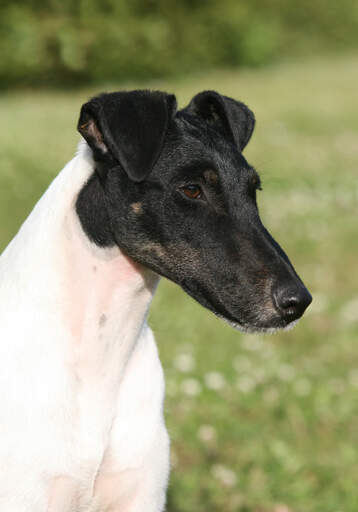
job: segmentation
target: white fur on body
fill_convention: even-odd
[[[164,383],[162,370],[152,332],[146,324],[146,315],[158,280],[157,276],[128,259],[118,248],[101,249],[89,242],[81,227],[74,208],[77,194],[93,171],[93,162],[87,145],[81,145],[78,155],[62,170],[33,210],[17,235],[0,258],[0,511],[5,512],[156,512],[163,510],[169,465],[169,444],[163,418]]]

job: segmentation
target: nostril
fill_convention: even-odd
[[[286,295],[288,296],[283,296],[280,303],[280,308],[283,309],[288,309],[293,308],[297,306],[299,306],[299,299],[297,296],[291,295]]]
[[[312,298],[305,286],[291,287],[284,286],[277,289],[273,294],[276,307],[285,318],[292,321],[302,316],[304,312],[311,302]]]

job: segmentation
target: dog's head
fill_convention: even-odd
[[[134,260],[177,283],[201,304],[238,327],[249,330],[268,330],[285,327],[301,316],[311,301],[311,296],[296,273],[287,256],[261,223],[256,201],[256,192],[260,185],[259,175],[241,154],[253,133],[255,121],[253,113],[242,103],[211,91],[202,92],[194,97],[186,108],[177,111],[175,97],[161,92],[134,91],[104,94],[93,99],[82,107],[78,128],[92,150],[97,170],[79,194],[76,207],[85,232],[97,245],[108,246],[116,244]]]

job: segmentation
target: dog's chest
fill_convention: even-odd
[[[93,458],[93,463],[97,465],[103,454],[114,417],[116,413],[116,408],[120,383],[126,368],[126,361],[121,357],[123,338],[116,338],[114,334],[105,334],[99,330],[87,338],[83,346],[73,346],[73,358],[70,366],[71,378],[74,385],[74,395],[76,400],[78,421],[76,426],[79,443],[82,447],[81,451],[89,461]]]
[[[59,464],[52,471],[51,483],[47,491],[47,502],[51,504],[50,512],[86,510],[102,510],[93,506],[100,488],[98,482],[103,481],[102,475],[110,471],[123,471],[139,461],[146,451],[145,438],[138,441],[137,428],[144,422],[143,412],[132,404],[150,403],[145,397],[148,390],[141,385],[144,378],[148,383],[153,376],[153,370],[148,369],[148,361],[158,360],[155,348],[146,341],[144,322],[156,279],[148,278],[117,250],[98,251],[87,243],[78,227],[77,221],[71,214],[67,219],[62,243],[63,257],[60,262],[62,279],[60,293],[62,306],[56,317],[63,322],[66,335],[66,371],[70,385],[68,397],[74,413],[71,421],[63,424],[63,431],[58,438],[71,440],[64,448],[63,464]],[[154,399],[161,405],[163,391]],[[63,496],[71,497],[71,501],[62,504]],[[155,367],[154,374],[161,375],[161,370]],[[151,347],[148,355],[147,345]]]
[[[127,377],[129,361],[134,368],[137,366],[138,355],[135,349],[141,342],[142,323],[135,321],[125,321],[130,318],[131,308],[135,309],[123,290],[118,291],[118,296],[112,296],[110,306],[98,308],[98,304],[89,305],[85,316],[80,327],[80,338],[75,336],[70,339],[68,349],[70,355],[68,369],[73,389],[72,395],[75,401],[77,421],[74,426],[78,443],[81,448],[81,459],[87,460],[98,471],[100,462],[104,457],[113,423],[120,416],[120,390]],[[140,387],[130,389],[134,400],[140,398]]]
[[[53,474],[48,490],[49,511],[54,512],[62,510],[76,511],[79,509],[101,511],[99,499],[106,493],[106,499],[124,491],[119,488],[123,477],[116,478],[114,488],[107,486],[113,475],[125,475],[141,467],[152,445],[159,424],[163,422],[161,413],[164,389],[163,375],[154,340],[150,331],[146,327],[139,337],[123,372],[119,376],[115,369],[118,364],[113,364],[117,348],[114,344],[108,350],[108,356],[102,353],[102,361],[97,364],[91,358],[77,367],[73,380],[77,385],[73,395],[77,405],[77,420],[72,426],[73,452],[67,452],[66,464],[70,470],[66,472],[58,468]],[[107,375],[102,374],[102,366],[107,367]],[[143,423],[146,427],[143,432]]]
[[[119,395],[122,382],[126,379],[126,364],[121,365],[120,352],[122,340],[103,335],[99,332],[94,332],[90,340],[87,336],[85,345],[81,347],[73,346],[70,361],[67,365],[68,380],[69,386],[66,399],[67,403],[58,404],[62,412],[62,427],[57,421],[58,435],[58,453],[60,457],[57,464],[53,465],[50,472],[51,476],[46,499],[50,505],[49,510],[77,510],[80,506],[88,507],[93,497],[96,480],[101,473],[103,462],[107,453],[111,451],[111,444],[110,440],[112,427],[117,422],[126,421],[121,412]],[[72,498],[66,505],[62,502],[65,495]]]

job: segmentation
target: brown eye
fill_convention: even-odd
[[[182,190],[185,195],[186,196],[191,199],[200,199],[202,195],[202,191],[200,186],[198,185],[191,184],[183,187],[182,186]]]

